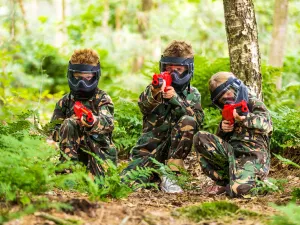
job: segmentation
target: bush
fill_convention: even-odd
[[[282,107],[278,109],[278,112],[273,112],[271,113],[273,122],[273,133],[271,141],[271,148],[276,150],[282,150],[286,148],[291,148],[291,147],[295,148],[300,147],[300,133],[299,129],[300,125],[300,120],[299,118],[300,112],[299,110],[291,109],[287,107]]]
[[[262,71],[263,81],[262,85],[264,102],[268,108],[274,111],[276,111],[282,107],[285,106],[294,109],[299,109],[300,103],[299,101],[300,97],[300,83],[298,82],[292,82],[285,86],[281,89],[280,90],[276,89],[275,81],[282,71],[282,69],[273,67],[271,66],[262,65]]]
[[[155,170],[151,168],[141,168],[136,171],[130,171],[124,175],[123,181],[119,174],[120,174],[122,167],[118,167],[110,161],[105,162],[92,153],[85,151],[89,154],[93,155],[103,167],[105,171],[103,177],[97,177],[94,183],[87,173],[86,167],[79,163],[73,161],[59,162],[59,153],[46,143],[45,137],[41,135],[40,130],[35,129],[35,127],[27,118],[32,116],[33,112],[29,112],[21,115],[18,120],[4,125],[0,123],[0,151],[1,155],[0,162],[0,201],[10,202],[15,201],[24,205],[30,204],[32,197],[46,192],[55,188],[59,188],[65,190],[71,190],[88,193],[89,196],[94,199],[119,198],[125,197],[134,190],[139,187],[152,186],[156,185],[144,183],[135,184],[139,176],[150,177]],[[66,170],[72,171],[72,173],[65,173]]]
[[[212,62],[210,62],[207,58],[199,56],[195,56],[195,62],[194,60],[195,67],[194,76],[192,81],[191,84],[197,88],[201,94],[201,103],[203,108],[207,108],[207,107],[212,105],[210,98],[210,95],[208,87],[208,82],[211,76],[216,73],[222,71],[230,71],[230,66],[229,59],[227,58],[219,58]]]
[[[272,217],[272,220],[270,224],[275,225],[295,225],[299,224],[300,218],[300,206],[293,202],[290,202],[288,205],[284,206],[274,206],[275,209],[279,210],[280,214]]]
[[[142,115],[139,108],[137,103],[138,97],[135,95],[136,99],[132,100],[135,97],[129,93],[129,98],[125,98],[120,96],[126,96],[124,90],[120,90],[118,96],[120,97],[115,97],[114,101],[115,105],[115,128],[113,134],[113,139],[115,144],[119,151],[119,155],[128,155],[130,151],[135,145],[138,138],[141,134],[142,130]],[[126,91],[127,97],[128,95],[128,91]]]

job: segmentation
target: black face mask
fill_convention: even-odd
[[[72,94],[76,100],[87,100],[91,98],[94,94],[98,85],[99,80],[101,75],[100,64],[96,66],[89,65],[85,64],[73,64],[69,61],[68,73],[67,75],[68,79],[68,83]],[[78,78],[74,77],[75,72],[76,73],[80,73],[85,74],[90,73],[94,75],[93,79],[88,80],[80,77]]]
[[[234,92],[235,98],[229,98],[228,101],[233,101],[233,103],[237,103],[243,100],[246,100],[244,101],[248,102],[248,88],[244,85],[242,81],[234,77],[230,77],[226,82],[218,86],[211,94],[211,99],[212,103],[220,109],[222,110],[224,106],[224,100],[222,104],[219,100],[223,95],[227,91],[232,89]]]
[[[84,101],[88,100],[92,98],[96,92],[97,88],[95,88],[95,89],[88,92],[80,91],[72,91],[71,89],[71,93],[74,97],[74,100],[83,101]]]
[[[181,75],[177,70],[173,70],[171,73],[172,79],[172,86],[176,92],[177,93],[182,93],[188,86],[190,82],[190,77],[186,77],[188,76],[188,71],[184,71]],[[189,79],[184,79],[185,77]]]

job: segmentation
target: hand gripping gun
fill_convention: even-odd
[[[81,102],[77,101],[76,100],[74,107],[74,111],[76,116],[81,120],[82,116],[84,120],[88,125],[92,125],[94,123],[94,119],[93,116],[92,111],[85,107]]]
[[[164,79],[166,83],[166,86],[164,90],[164,92],[166,92],[166,88],[169,86],[171,86],[172,81],[172,77],[170,73],[168,72],[163,72],[159,74],[154,74],[153,77],[152,84],[154,88],[158,88],[162,86],[163,84]]]
[[[237,112],[237,113],[242,116],[246,116],[247,115],[249,110],[247,104],[248,103],[244,100],[241,101],[241,102],[234,104],[225,104],[224,107],[222,111],[222,116],[224,120],[230,121],[230,124],[234,124],[234,119],[233,112],[235,108]]]

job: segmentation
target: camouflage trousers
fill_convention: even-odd
[[[185,115],[180,118],[173,126],[169,124],[163,125],[159,128],[155,128],[151,131],[142,134],[139,138],[136,146],[132,150],[132,158],[133,160],[125,170],[133,169],[137,166],[142,167],[148,166],[153,168],[153,164],[150,157],[155,159],[160,162],[163,163],[167,162],[172,170],[178,171],[178,166],[183,168],[183,159],[185,159],[191,150],[192,147],[193,137],[197,130],[197,124],[194,118],[190,116]],[[175,164],[176,166],[172,165]]]
[[[105,161],[105,160],[109,159],[116,163],[117,159],[117,152],[115,147],[112,142],[109,134],[99,134],[87,135],[83,127],[79,126],[76,120],[72,118],[66,118],[62,124],[59,131],[59,142],[60,150],[62,151],[61,160],[64,160],[64,154],[66,155],[72,160],[77,160],[84,163],[88,168],[92,174],[98,176],[103,174],[103,168],[100,164],[95,157],[96,156]],[[90,152],[91,154],[87,153]]]
[[[227,187],[227,193],[232,197],[242,196],[243,195],[248,194],[251,188],[255,187],[257,179],[264,180],[268,174],[269,170],[270,160],[268,154],[265,154],[266,150],[264,149],[252,151],[250,149],[238,147],[233,147],[232,145],[213,134],[203,131],[199,131],[194,137],[194,145],[195,149],[200,155],[200,164],[204,173],[216,182],[216,184]]]

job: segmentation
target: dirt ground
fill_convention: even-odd
[[[290,193],[293,187],[300,187],[300,171],[282,167],[277,166],[276,171],[272,170],[269,176],[278,179],[287,179],[288,181],[285,186],[284,192],[279,192],[262,196],[232,199],[224,195],[216,196],[210,196],[201,191],[207,186],[213,182],[201,173],[199,166],[190,160],[187,166],[192,174],[197,178],[196,184],[197,190],[190,191],[179,194],[166,194],[160,191],[154,190],[141,190],[131,194],[128,198],[119,200],[111,200],[108,202],[92,202],[88,200],[87,196],[81,194],[70,192],[63,192],[59,190],[54,191],[47,194],[50,199],[66,202],[73,206],[73,211],[57,211],[53,210],[45,212],[36,212],[35,214],[26,216],[20,219],[8,222],[6,225],[41,225],[64,224],[109,225],[178,225],[201,224],[210,225],[233,224],[265,224],[260,218],[250,217],[223,218],[218,220],[212,220],[195,223],[185,218],[179,217],[175,209],[186,206],[207,202],[222,200],[226,200],[237,204],[240,208],[250,210],[265,215],[272,215],[276,212],[270,203],[274,203],[280,205],[286,204],[291,200]],[[65,223],[71,220],[74,222]]]

